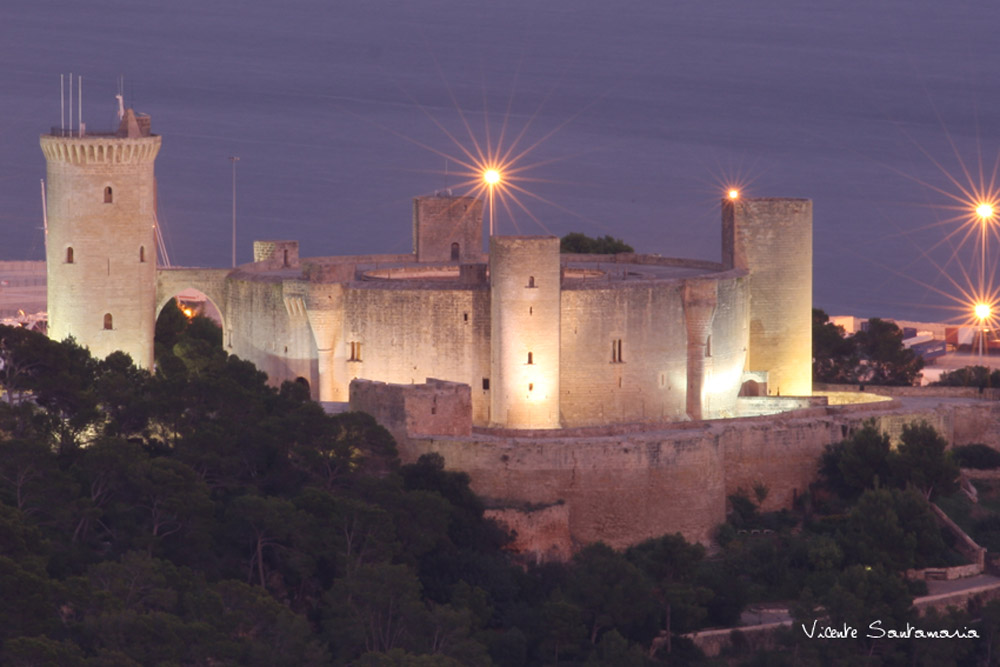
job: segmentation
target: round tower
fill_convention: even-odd
[[[723,263],[726,268],[740,268],[749,270],[750,296],[748,370],[768,372],[767,388],[770,395],[807,396],[812,394],[812,202],[806,199],[774,198],[746,199],[723,199],[722,206],[723,230]]]
[[[490,239],[491,344],[491,424],[511,428],[560,428],[559,392],[560,318],[561,297],[559,239],[555,237],[494,237]]]
[[[47,164],[47,233],[46,246],[49,337],[58,341],[71,336],[99,358],[119,349],[129,354],[138,366],[152,369],[155,320],[156,256],[155,227],[156,194],[154,163],[162,138],[151,134],[148,116],[138,116],[128,109],[116,134],[89,134],[82,131],[53,129],[52,134],[42,135],[40,141]]]

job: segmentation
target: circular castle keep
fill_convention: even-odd
[[[551,429],[638,422],[663,422],[736,416],[739,394],[811,395],[811,206],[805,200],[749,200],[724,203],[724,223],[729,239],[722,264],[635,254],[611,256],[561,255],[556,237],[492,237],[487,255],[482,254],[482,202],[467,197],[433,196],[414,199],[414,254],[300,259],[295,241],[256,242],[255,262],[227,273],[217,304],[224,317],[227,349],[263,368],[274,382],[304,378],[320,401],[348,401],[353,379],[414,386],[430,378],[468,385],[471,426],[522,429]]]
[[[501,509],[499,516],[523,535],[540,534],[537,544],[560,542],[543,534],[552,525],[575,544],[602,539],[618,547],[675,530],[702,541],[723,517],[728,486],[771,465],[772,454],[757,455],[749,468],[714,436],[684,431],[684,423],[741,416],[747,404],[811,396],[812,202],[799,199],[724,199],[722,262],[686,260],[631,253],[605,256],[560,254],[556,237],[494,235],[483,253],[483,202],[446,193],[414,199],[411,254],[300,258],[296,241],[257,241],[253,262],[234,269],[156,268],[154,161],[161,139],[150,132],[150,118],[127,111],[117,132],[106,136],[56,130],[40,138],[47,162],[49,334],[56,338],[71,336],[100,356],[121,348],[143,367],[151,368],[155,318],[170,298],[191,287],[202,291],[221,313],[225,350],[254,363],[274,382],[305,381],[315,399],[370,412],[396,436],[404,461],[426,452],[442,453],[448,466],[468,471],[475,490]],[[774,494],[783,503],[794,495],[795,481]],[[804,458],[801,467],[806,475],[814,463]]]

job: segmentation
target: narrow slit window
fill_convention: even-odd
[[[529,392],[532,391],[533,391],[533,383],[529,383],[528,388]]]
[[[107,186],[104,190],[104,203],[113,203],[113,192],[111,186]]]
[[[623,358],[622,354],[623,350],[622,339],[614,339],[612,342],[612,363],[623,363]]]
[[[70,264],[74,263],[74,251],[73,247],[67,247],[66,252],[66,263]]]
[[[706,339],[705,357],[712,357],[712,339],[710,334]]]
[[[111,313],[105,313],[103,320],[103,328],[106,330],[113,330],[113,318]]]
[[[529,276],[527,287],[530,288],[534,288],[536,287],[535,283],[535,279],[534,276]]]
[[[140,263],[145,263],[146,259],[145,258],[145,251],[144,246],[140,246],[139,253],[139,259]]]
[[[533,354],[532,352],[528,352],[527,357],[527,364],[532,366],[533,362]]]
[[[460,254],[460,244],[456,242],[451,243],[451,260],[455,261],[459,260]]]
[[[289,250],[285,249],[283,251],[283,267],[289,267],[288,251]]]
[[[350,344],[350,356],[349,361],[361,362],[361,343],[353,341]]]

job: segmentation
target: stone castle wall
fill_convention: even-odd
[[[723,217],[723,265],[750,270],[751,307],[750,320],[749,370],[765,370],[769,371],[768,392],[780,395],[810,395],[812,372],[812,201],[803,199],[724,199],[722,203]]]
[[[308,381],[311,387],[317,386],[319,379],[316,348],[297,281],[255,280],[237,270],[233,275],[236,279],[227,280],[224,310],[227,316],[228,326],[224,332],[224,347],[226,351],[252,362],[276,384],[301,377]]]
[[[492,237],[490,244],[490,329],[491,393],[490,424],[505,425],[516,428],[558,428],[561,423],[560,407],[561,327],[562,316],[560,306],[562,290],[558,238],[554,237]]]
[[[107,136],[62,137],[43,135],[40,141],[47,165],[46,191],[48,226],[46,255],[48,295],[49,336],[57,341],[72,336],[99,358],[119,349],[129,354],[138,366],[151,368],[153,360],[156,254],[154,227],[156,204],[154,162],[162,140],[157,136],[126,138]]]
[[[343,346],[347,356],[343,378],[347,382],[355,378],[368,378],[393,383],[407,384],[422,383],[427,376],[468,384],[472,393],[473,419],[478,423],[487,423],[490,392],[483,388],[483,378],[490,378],[489,341],[489,293],[484,289],[380,289],[378,283],[354,283],[345,293]],[[350,360],[351,342],[360,343],[359,359]]]
[[[400,444],[404,460],[410,461],[429,451],[442,454],[448,467],[469,473],[473,489],[496,507],[547,506],[562,503],[566,506],[568,530],[575,545],[601,539],[618,549],[661,534],[680,532],[688,539],[708,543],[715,527],[725,519],[727,496],[742,491],[749,493],[758,482],[769,488],[764,510],[787,508],[816,480],[818,461],[826,446],[844,439],[871,419],[896,442],[903,425],[926,420],[957,445],[992,441],[1000,423],[1000,403],[967,401],[936,401],[902,399],[882,403],[808,408],[783,415],[703,422],[639,429],[623,426],[617,434],[587,435],[588,429],[577,429],[560,438],[547,431],[474,430],[470,437],[408,435]],[[551,545],[530,543],[528,551],[544,553]],[[518,523],[530,522],[530,513],[520,513]],[[539,534],[554,534],[549,524]]]
[[[471,261],[482,253],[482,230],[483,202],[479,199],[467,196],[454,197],[449,195],[418,197],[413,200],[413,232],[414,254],[418,262]]]

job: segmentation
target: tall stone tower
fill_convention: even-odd
[[[748,269],[750,281],[750,321],[748,371],[768,371],[768,393],[774,395],[803,396],[812,394],[812,201],[805,199],[781,199],[777,198],[743,199],[722,200],[723,244],[722,258],[725,267]]]
[[[416,197],[413,202],[413,241],[415,258],[419,262],[446,262],[453,261],[466,263],[479,261],[482,250],[482,229],[483,201],[470,196],[453,196],[447,193],[440,193],[432,196]]]
[[[513,428],[560,428],[559,396],[560,368],[561,275],[558,237],[495,236],[490,239],[491,349],[491,424]]]
[[[49,336],[58,341],[70,336],[100,358],[118,349],[128,353],[139,367],[152,368],[155,320],[156,256],[155,230],[156,190],[153,164],[161,144],[161,138],[151,134],[149,116],[138,116],[130,109],[126,111],[116,134],[89,134],[82,130],[58,130],[41,136],[40,143],[47,162],[47,195],[48,228],[46,245]]]

